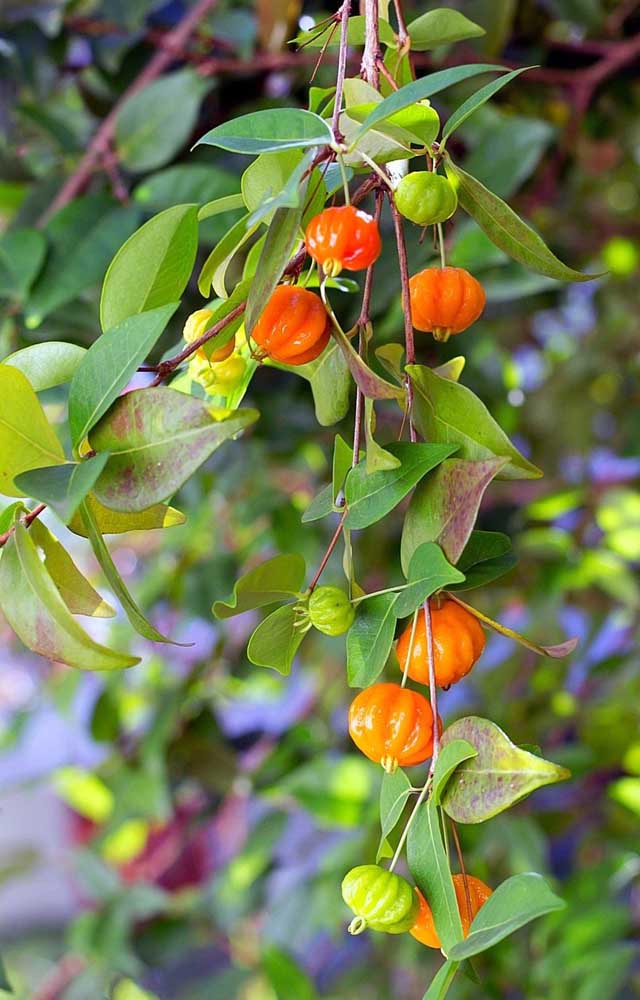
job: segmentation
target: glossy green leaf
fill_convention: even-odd
[[[322,174],[318,169],[314,170],[307,182],[306,176],[315,154],[314,150],[285,149],[277,152],[263,153],[249,165],[242,176],[242,189],[243,199],[250,214],[249,225],[262,220],[271,223],[275,211],[280,208],[296,208],[300,206],[305,215],[311,210],[314,215],[322,209],[326,195],[326,189]],[[307,191],[311,200],[307,206]]]
[[[407,567],[414,551],[424,542],[437,542],[450,562],[457,563],[473,529],[484,493],[493,479],[508,463],[508,458],[495,458],[477,462],[471,462],[454,458],[444,462],[429,478],[419,485],[413,496],[404,521],[401,546],[401,556],[403,568]]]
[[[442,746],[435,768],[431,795],[436,806],[440,805],[442,796],[446,789],[447,785],[458,766],[464,761],[477,756],[477,751],[474,746],[464,739],[455,739]]]
[[[29,528],[29,536],[32,541],[42,552],[45,567],[68,609],[75,615],[83,615],[100,618],[110,618],[115,615],[115,611],[92,586],[79,570],[66,550],[40,519],[36,519]]]
[[[325,145],[333,140],[332,134],[327,121],[306,110],[287,108],[278,108],[257,111],[231,120],[220,125],[206,133],[195,145],[212,145],[233,152],[248,154],[255,154],[289,148],[303,148],[308,146]]]
[[[359,603],[355,621],[347,635],[347,669],[348,683],[350,687],[367,687],[375,681],[383,669],[391,651],[395,631],[396,617],[395,610],[396,594],[382,594]]]
[[[212,313],[210,321],[210,327],[216,324],[226,317],[245,301],[250,287],[250,281],[243,280],[237,284],[229,298],[225,298],[212,308]],[[243,323],[243,313],[241,312],[236,318],[227,323],[216,337],[205,344],[202,349],[207,356],[213,351],[223,346],[236,335]]]
[[[260,225],[259,221],[249,225],[249,215],[243,215],[212,250],[202,267],[198,279],[198,287],[201,294],[206,298],[210,296],[212,287],[217,296],[227,299],[228,294],[225,282],[226,273],[230,263],[236,254],[253,236]]]
[[[434,368],[433,371],[438,375],[444,378],[447,378],[457,383],[464,369],[466,359],[462,356],[458,356],[453,358]]]
[[[436,930],[440,939],[443,953],[448,956],[454,945],[463,939],[461,920],[447,856],[443,842],[438,808],[430,798],[418,811],[411,826],[407,839],[407,862],[414,880],[431,907]]]
[[[478,109],[500,90],[515,78],[532,67],[522,67],[504,75],[481,88],[459,106],[446,122],[442,134],[442,142],[444,143],[452,133]]]
[[[125,242],[113,259],[104,278],[100,307],[101,328],[106,331],[115,327],[131,316],[179,301],[190,277],[196,257],[198,236],[197,205],[187,204],[169,208],[150,219]]]
[[[302,523],[310,523],[328,516],[334,509],[332,485],[328,483],[313,499],[303,514],[301,519]]]
[[[565,265],[552,253],[538,234],[532,229],[500,198],[489,190],[475,178],[447,159],[446,165],[447,173],[456,187],[460,206],[473,218],[496,246],[529,269],[553,279],[564,281],[588,281],[597,276],[580,273]]]
[[[115,652],[95,642],[74,619],[40,558],[37,550],[26,529],[18,522],[14,533],[4,549],[0,565],[0,606],[9,624],[28,648],[51,660],[86,670],[109,670],[130,667],[139,662],[139,658]]]
[[[65,524],[71,520],[79,505],[93,488],[108,459],[108,452],[87,459],[78,464],[70,463],[27,471],[16,478],[16,483],[28,496],[46,503]]]
[[[197,203],[201,205],[198,214],[200,222],[207,217],[206,211],[209,204],[215,204],[224,197],[239,198],[239,186],[236,172],[224,168],[218,164],[189,162],[175,165],[153,173],[139,182],[133,192],[133,199],[148,211],[159,212],[176,204]],[[243,204],[240,200],[238,208]]]
[[[295,604],[287,604],[273,611],[252,633],[247,648],[247,656],[251,663],[271,668],[284,675],[289,674],[294,658],[304,636],[303,630],[296,627],[299,620],[294,611]]]
[[[156,387],[127,393],[119,398],[90,434],[90,445],[95,451],[110,451],[110,457],[94,491],[99,500],[108,507],[129,513],[144,510],[172,495],[221,444],[237,435],[259,417],[256,410],[215,410],[199,400],[168,388]]]
[[[565,902],[552,892],[548,884],[540,875],[533,873],[524,873],[510,877],[497,888],[478,912],[471,925],[468,937],[451,948],[451,957],[458,961],[469,958],[486,950],[532,921],[547,914],[565,908]]]
[[[456,450],[456,445],[402,443],[389,444],[387,450],[401,462],[398,468],[367,475],[365,462],[360,462],[347,476],[345,491],[348,509],[346,527],[351,529],[367,527],[379,520],[393,509],[428,472],[439,464]]]
[[[200,103],[212,84],[189,67],[161,76],[127,99],[119,109],[116,120],[115,136],[118,155],[126,168],[137,172],[150,171],[162,166],[173,158],[189,140],[197,118]]]
[[[244,208],[243,196],[239,193],[234,193],[211,200],[202,206],[198,211],[198,221],[201,222],[229,211],[234,211]]]
[[[2,363],[18,369],[26,376],[34,390],[38,392],[69,382],[86,354],[86,348],[74,344],[55,341],[51,341],[39,344],[34,344],[15,352],[4,359]]]
[[[61,306],[70,302],[84,290],[99,285],[113,256],[121,245],[134,231],[139,221],[140,213],[136,207],[127,206],[110,209],[99,216],[76,234],[70,230],[50,255],[29,297],[26,312],[27,324],[37,327],[48,315]]]
[[[2,234],[0,238],[0,297],[6,297],[23,301],[41,269],[46,254],[47,246],[44,235],[36,229],[13,229]]]
[[[334,328],[331,335],[340,347],[353,378],[360,389],[367,398],[404,400],[405,394],[404,389],[387,381],[379,376],[368,367],[366,363],[343,332]]]
[[[273,365],[276,367],[302,377],[309,381],[313,396],[316,418],[320,426],[332,426],[344,418],[349,409],[352,381],[346,360],[337,343],[331,342],[316,360],[301,366]]]
[[[365,398],[364,403],[364,422],[366,449],[366,470],[369,475],[378,471],[384,471],[398,468],[401,464],[399,459],[377,443],[374,438],[376,423],[373,399]]]
[[[499,72],[507,68],[498,65],[478,64],[460,66],[432,73],[402,87],[383,100],[371,113],[362,124],[355,138],[357,140],[377,124],[387,119],[393,114],[464,80],[483,73],[492,72]]]
[[[285,266],[290,257],[299,234],[302,206],[277,208],[269,226],[258,263],[255,276],[250,286],[245,313],[245,330],[249,336],[282,275]]]
[[[486,461],[498,457],[508,458],[509,462],[501,471],[499,477],[503,479],[536,479],[543,473],[522,455],[509,440],[479,398],[463,385],[437,375],[427,367],[414,365],[406,367],[415,388],[414,407],[414,418],[419,431],[426,440],[456,444],[458,448],[457,457],[473,461]]]
[[[498,814],[540,787],[567,779],[571,774],[566,769],[516,746],[494,722],[474,716],[457,720],[444,732],[442,742],[443,747],[452,740],[467,740],[477,751],[477,756],[460,765],[448,786],[443,801],[443,808],[454,821],[464,823],[479,823]]]
[[[53,429],[48,422],[37,396],[26,377],[16,368],[1,363],[0,368],[0,453],[2,460],[0,467],[0,492],[8,496],[24,496],[22,492],[14,483],[14,477],[30,469],[61,464],[65,461],[63,449]]]
[[[303,587],[306,569],[303,557],[298,554],[288,554],[274,557],[254,568],[237,580],[231,597],[226,601],[216,601],[212,609],[214,616],[221,619],[232,617],[238,614],[297,596]]]
[[[479,37],[485,34],[484,28],[470,20],[457,10],[445,8],[437,8],[423,14],[408,24],[407,29],[411,42],[411,48],[415,51],[426,51],[436,48],[441,45],[448,45],[465,39]]]
[[[179,306],[175,302],[127,318],[96,340],[88,350],[73,378],[69,393],[69,424],[73,447],[80,445],[91,429],[106,412],[126,385],[162,334],[171,317]]]
[[[463,574],[448,562],[439,545],[432,542],[427,542],[419,545],[410,557],[407,575],[408,586],[397,596],[395,611],[398,618],[408,617],[429,597],[440,589],[463,580]]]
[[[384,848],[388,837],[393,831],[398,823],[412,791],[411,782],[403,770],[399,767],[395,772],[383,774],[380,790],[379,805],[379,810],[381,830],[381,836],[376,860],[377,864],[384,853]]]
[[[80,506],[80,511],[91,546],[98,562],[102,569],[113,592],[118,599],[133,628],[145,638],[155,642],[168,643],[180,646],[193,644],[176,643],[159,632],[147,619],[129,592],[113,561],[97,523],[92,515],[90,507],[84,503]]]
[[[458,971],[460,963],[448,959],[440,968],[431,983],[423,997],[423,1000],[444,1000],[455,977]]]
[[[94,495],[89,494],[85,502],[90,507],[92,515],[102,534],[120,534],[132,531],[146,531],[180,525],[186,522],[185,514],[174,508],[163,504],[156,504],[142,511],[129,513],[111,510],[100,503]],[[76,512],[68,526],[71,531],[83,537],[87,537],[87,532],[80,514]]]
[[[464,591],[483,586],[499,578],[510,571],[517,564],[517,558],[511,551],[511,542],[507,536],[497,532],[473,531],[457,565],[465,574],[464,582],[450,586],[451,590]]]

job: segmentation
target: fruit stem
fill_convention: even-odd
[[[348,933],[355,936],[361,934],[365,930],[367,926],[367,922],[365,918],[361,916],[356,916],[351,922],[348,927]]]
[[[427,654],[429,678],[430,700],[433,718],[433,750],[429,776],[433,776],[440,748],[440,736],[438,724],[437,699],[437,688],[435,672],[435,662],[431,613],[428,597],[423,604],[423,608],[427,646]]]
[[[351,604],[356,604],[367,599],[383,595],[388,593],[399,592],[407,588],[410,584],[404,584],[365,594],[352,600]]]
[[[340,20],[341,28],[338,61],[335,98],[332,126],[335,141],[339,143],[342,139],[339,129],[339,123],[342,103],[348,48],[348,26],[351,7],[351,0],[344,0],[340,9]]]
[[[416,609],[414,614],[409,646],[406,660],[403,671],[403,675],[401,683],[401,687],[405,687],[408,675],[409,668],[411,661],[413,650],[418,619],[419,609]]]
[[[350,205],[350,194],[346,169],[343,156],[341,153],[337,153],[337,159],[341,174],[346,205]]]

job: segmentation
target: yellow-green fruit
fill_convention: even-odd
[[[431,172],[424,171],[409,173],[403,178],[395,192],[395,202],[398,210],[404,217],[417,224],[423,226],[440,223],[450,218],[456,210],[458,201],[456,192],[450,182],[443,176]]]
[[[246,371],[246,361],[238,354],[234,354],[225,360],[212,366],[215,378],[214,389],[221,395],[230,395],[241,383]]]
[[[187,344],[195,342],[199,337],[203,335],[210,325],[213,313],[210,309],[200,309],[189,315],[183,329],[183,337]]]
[[[346,875],[342,883],[342,895],[345,902],[356,915],[348,928],[350,933],[359,934],[367,928],[393,934],[398,934],[410,930],[417,918],[419,910],[419,900],[411,885],[402,877],[377,865],[363,865],[354,868]]]
[[[335,636],[342,634],[350,628],[355,618],[355,610],[346,593],[338,587],[332,586],[322,586],[313,591],[308,601],[308,617],[314,627],[324,634]]]

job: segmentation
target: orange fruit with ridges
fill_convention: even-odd
[[[463,930],[464,938],[468,936],[470,926],[477,913],[494,891],[478,878],[470,875],[466,875],[466,890],[465,886],[465,876],[456,873],[452,878]],[[419,913],[415,923],[409,932],[413,937],[428,947],[440,949],[441,945],[440,940],[435,928],[431,908],[420,891],[416,889],[420,907]]]
[[[429,701],[421,694],[392,683],[381,683],[370,686],[358,694],[351,704],[349,711],[349,732],[353,741],[363,754],[373,761],[381,764],[388,773],[393,773],[399,766],[410,766],[422,763],[431,756],[433,749],[433,715]],[[442,731],[442,722],[438,719],[439,730]]]
[[[330,320],[324,305],[318,296],[304,288],[290,285],[281,285],[276,287],[254,327],[251,335],[259,349],[257,356],[261,358],[267,357],[286,365],[299,366],[315,360],[326,347],[330,338]]]
[[[453,601],[445,599],[441,604],[431,599],[429,603],[431,619],[436,686],[446,688],[462,679],[472,668],[483,652],[486,640],[483,629],[477,618]],[[424,614],[419,612],[412,647],[411,640],[413,625],[412,619],[398,639],[396,650],[400,668],[404,672],[411,647],[408,675],[412,680],[429,685],[428,649]]]
[[[308,254],[320,265],[325,275],[335,277],[344,269],[352,271],[364,270],[377,260],[382,248],[381,240],[377,222],[373,217],[351,205],[345,205],[326,209],[310,221],[305,231],[305,243]]]
[[[410,278],[410,295],[412,323],[417,330],[431,332],[437,340],[446,341],[450,335],[462,332],[478,319],[484,309],[486,298],[482,285],[465,269],[453,267],[427,268]]]

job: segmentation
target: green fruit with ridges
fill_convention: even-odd
[[[310,622],[317,629],[326,635],[335,636],[341,635],[351,627],[355,618],[355,611],[346,593],[338,587],[332,586],[323,586],[316,589],[310,596],[307,611]]]
[[[342,883],[342,895],[345,902],[356,915],[348,929],[350,934],[359,934],[367,928],[392,934],[399,934],[410,930],[415,923],[419,910],[419,900],[411,885],[402,877],[379,866],[370,864],[355,867],[346,875]]]
[[[456,192],[447,178],[431,172],[424,171],[409,173],[403,178],[395,192],[395,204],[402,216],[419,225],[423,226],[441,223],[450,218],[457,208],[458,200]]]

